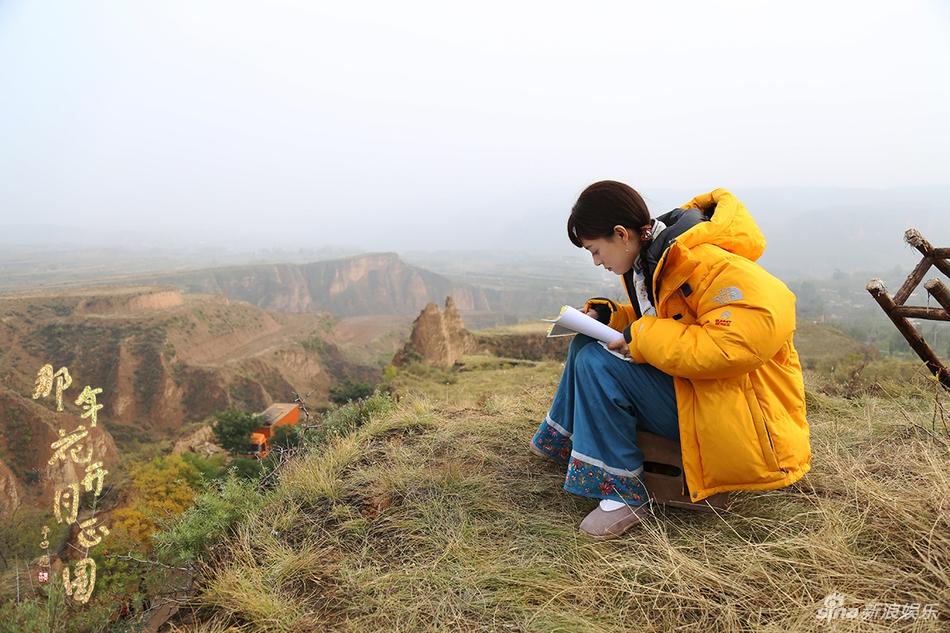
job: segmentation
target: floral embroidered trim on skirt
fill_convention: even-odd
[[[678,438],[678,422],[673,379],[650,365],[630,363],[611,354],[593,339],[578,334],[570,345],[563,373],[549,413],[541,423],[532,440],[533,445],[545,455],[567,465],[564,489],[569,493],[599,499],[611,499],[633,505],[645,503],[649,497],[641,478],[644,456],[636,444],[636,434],[638,427],[666,437]]]

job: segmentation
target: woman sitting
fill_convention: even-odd
[[[765,249],[765,238],[743,205],[730,192],[719,188],[653,220],[639,193],[623,183],[603,180],[582,191],[566,224],[572,244],[589,250],[594,262],[621,277],[630,303],[620,304],[605,298],[589,299],[584,312],[624,334],[624,340],[610,346],[623,360],[589,337],[578,335],[572,340],[554,401],[529,446],[537,455],[567,463],[565,491],[601,501],[579,526],[582,532],[596,538],[613,538],[640,521],[651,506],[641,478],[644,457],[637,445],[638,428],[680,441],[685,476],[691,500],[700,501],[716,493],[737,490],[770,490],[790,485],[809,471],[811,458],[801,367],[792,339],[795,328],[795,297],[785,284],[755,263]]]

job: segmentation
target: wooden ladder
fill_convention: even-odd
[[[922,254],[922,258],[893,297],[888,294],[882,279],[872,279],[865,287],[874,298],[910,345],[945,389],[950,390],[950,372],[908,318],[950,321],[950,291],[942,281],[935,278],[924,283],[925,290],[941,307],[926,307],[904,306],[906,301],[931,267],[935,267],[946,276],[950,278],[950,248],[935,248],[914,228],[906,231],[904,235],[905,242],[914,247]]]

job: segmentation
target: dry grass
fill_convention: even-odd
[[[561,368],[557,362],[498,370],[469,358],[456,384],[402,377],[398,389],[423,395],[402,400],[395,411],[309,455],[284,476],[273,501],[240,531],[204,573],[198,615],[204,631],[304,631],[308,630],[395,631],[668,631],[941,630],[939,621],[845,620],[818,622],[816,612],[830,592],[844,593],[849,607],[874,602],[935,604],[945,620],[950,612],[949,446],[934,416],[930,384],[879,385],[882,395],[861,395],[850,400],[814,391],[810,396],[814,459],[812,472],[797,486],[767,494],[736,494],[728,511],[715,516],[660,509],[653,519],[614,542],[593,542],[580,537],[575,527],[593,504],[561,492],[562,470],[529,457],[524,447],[544,413]]]

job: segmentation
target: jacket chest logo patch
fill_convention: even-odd
[[[743,294],[739,288],[735,286],[729,286],[720,290],[712,299],[712,301],[720,305],[722,305],[743,299]]]
[[[727,327],[731,326],[732,321],[730,317],[731,317],[731,311],[727,310],[720,314],[719,318],[715,319],[715,325]]]

